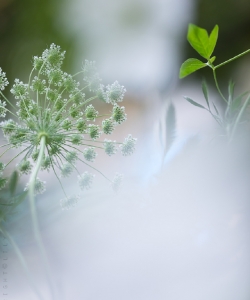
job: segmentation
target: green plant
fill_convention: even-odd
[[[78,160],[100,173],[111,182],[113,187],[116,191],[121,183],[121,175],[117,174],[112,182],[104,174],[91,165],[96,156],[96,149],[103,149],[109,156],[116,153],[119,148],[124,156],[132,154],[135,148],[136,139],[129,135],[122,144],[108,139],[98,140],[102,134],[109,135],[113,132],[116,126],[126,121],[125,107],[119,105],[123,100],[126,89],[116,81],[112,84],[105,87],[102,83],[95,66],[95,62],[85,61],[81,71],[74,75],[63,72],[61,67],[66,53],[53,43],[49,49],[45,50],[40,57],[33,57],[33,66],[27,85],[17,78],[10,91],[17,101],[16,106],[4,96],[3,91],[8,84],[5,74],[0,67],[0,94],[4,100],[0,100],[0,117],[5,118],[7,113],[13,115],[15,119],[9,119],[1,122],[0,126],[8,142],[0,147],[5,149],[0,158],[11,149],[17,149],[17,154],[6,163],[0,161],[0,189],[5,187],[9,179],[3,175],[7,167],[12,167],[15,160],[17,161],[17,171],[13,174],[24,175],[29,175],[29,181],[26,186],[24,195],[28,194],[29,199],[34,232],[46,269],[49,282],[51,283],[49,267],[39,230],[35,202],[35,195],[43,193],[45,189],[45,182],[38,178],[40,170],[52,170],[58,180],[65,197],[61,202],[62,209],[66,209],[75,205],[79,196],[67,196],[61,177],[67,177],[75,170],[78,174],[78,182],[81,189],[89,189],[93,180],[93,174],[86,172],[80,173],[76,166]],[[101,116],[92,103],[96,98],[110,106],[110,112]],[[75,78],[82,75],[85,84],[83,88]],[[94,123],[102,118],[101,124]],[[7,108],[7,104],[13,108]],[[82,145],[86,149],[81,149]]]
[[[200,104],[188,97],[184,97],[187,101],[193,105],[206,110],[210,113],[217,123],[219,124],[230,141],[232,141],[238,126],[242,120],[245,112],[250,100],[250,95],[247,97],[242,106],[242,101],[249,92],[245,92],[236,97],[234,95],[234,83],[230,80],[228,90],[228,97],[225,97],[221,91],[217,80],[216,71],[219,68],[237,59],[250,52],[250,49],[226,61],[215,66],[214,63],[216,57],[212,55],[217,42],[219,29],[218,24],[214,27],[210,35],[206,30],[195,25],[189,23],[187,38],[192,47],[207,61],[206,63],[196,58],[191,58],[185,61],[180,68],[179,77],[183,78],[200,69],[206,67],[211,67],[215,84],[218,92],[220,96],[226,104],[225,112],[221,114],[216,106],[212,101],[213,107],[213,111],[208,96],[208,88],[205,81],[202,82],[202,89],[205,99],[207,107]]]

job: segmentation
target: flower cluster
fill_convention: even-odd
[[[104,138],[103,142],[98,139],[103,135],[110,135],[118,125],[126,120],[125,108],[117,103],[122,102],[126,89],[116,81],[110,85],[104,86],[96,69],[95,62],[86,60],[81,71],[74,75],[70,75],[61,69],[65,54],[58,45],[53,44],[40,55],[33,57],[33,67],[27,84],[16,78],[10,91],[16,100],[16,107],[4,96],[2,92],[8,84],[5,74],[0,67],[0,94],[4,100],[0,100],[0,117],[5,117],[7,113],[13,114],[18,121],[10,119],[2,121],[0,125],[4,135],[8,142],[2,146],[7,148],[0,156],[1,157],[9,150],[13,148],[21,149],[17,155],[4,165],[0,161],[0,188],[4,186],[6,181],[2,176],[3,170],[15,159],[20,158],[17,167],[19,175],[27,175],[31,173],[33,166],[37,166],[42,170],[53,171],[58,179],[69,176],[74,171],[79,173],[76,167],[76,162],[80,161],[89,166],[95,159],[97,154],[96,150],[103,149],[107,155],[114,155],[119,148],[124,156],[134,153],[136,139],[129,135],[122,144]],[[92,104],[96,98],[111,106],[109,115],[96,124],[96,120],[102,117]],[[78,182],[81,189],[87,189],[92,185],[93,177],[90,173],[85,172],[78,176]],[[36,177],[35,186],[35,194],[45,191],[45,183]],[[65,203],[74,201],[66,196],[64,206],[69,206]],[[83,85],[76,79],[82,75],[83,79]],[[92,94],[91,98],[86,98],[85,94]],[[7,104],[14,108],[10,111]]]

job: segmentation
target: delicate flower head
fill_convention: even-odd
[[[36,75],[32,81],[31,89],[34,91],[36,91],[41,94],[43,94],[45,92],[46,88],[46,81],[44,80],[39,79]]]
[[[85,62],[83,66],[83,79],[87,82],[91,82],[93,77],[95,77],[97,73],[97,69],[95,63],[96,65],[95,61],[93,61],[85,60]]]
[[[69,131],[72,127],[72,122],[68,119],[70,118],[66,118],[62,123],[62,127],[64,130]]]
[[[40,71],[43,65],[44,65],[44,61],[42,57],[34,56],[33,59],[33,66],[36,70]]]
[[[85,94],[77,90],[75,91],[74,92],[74,93],[69,95],[70,100],[71,100],[77,105],[81,104],[81,103],[85,98]]]
[[[102,101],[107,103],[108,101],[107,94],[105,90],[103,89],[105,88],[103,84],[100,84],[98,89],[97,91],[97,95],[98,99]]]
[[[6,115],[7,109],[5,108],[6,104],[6,102],[1,100],[0,101],[0,117],[5,117]]]
[[[76,118],[82,115],[82,112],[79,111],[79,107],[75,104],[73,104],[70,108],[70,112],[69,110],[70,115],[72,118]]]
[[[48,69],[47,71],[47,75],[49,83],[54,85],[57,86],[61,86],[64,79],[64,75],[62,71],[59,69]]]
[[[63,87],[65,88],[67,92],[71,93],[76,91],[79,85],[79,83],[75,81],[71,75],[64,73],[65,74],[65,78],[63,83]]]
[[[82,175],[78,175],[78,183],[80,187],[82,190],[85,189],[89,189],[91,186],[93,182],[94,175],[93,175],[86,171]]]
[[[80,145],[82,141],[82,136],[78,134],[75,134],[71,136],[71,143],[74,145]]]
[[[61,168],[61,177],[67,177],[73,172],[74,168],[72,164],[70,163],[66,163],[62,165]]]
[[[118,173],[117,172],[111,184],[112,187],[115,192],[117,192],[121,187],[123,180],[123,175]]]
[[[130,135],[126,138],[125,139],[124,143],[120,145],[120,147],[122,155],[126,156],[130,155],[134,152],[135,148],[135,145],[137,140],[136,138],[132,138],[132,135]]]
[[[77,130],[81,133],[83,133],[87,132],[88,127],[86,122],[81,118],[77,120],[76,126]]]
[[[60,48],[60,46],[56,46],[53,42],[50,46],[50,48],[45,50],[42,54],[42,58],[44,62],[48,65],[48,67],[56,68],[60,68],[65,56],[65,51],[62,52]]]
[[[5,137],[7,138],[12,134],[14,133],[17,128],[18,125],[11,119],[10,119],[6,121],[4,121],[0,123]]]
[[[45,170],[49,171],[49,170],[51,166],[51,160],[50,156],[46,156],[46,158],[45,156],[42,162],[41,169],[41,170]]]
[[[19,79],[15,79],[14,84],[10,91],[15,97],[15,99],[23,99],[27,97],[29,93],[28,92],[28,84],[25,84],[21,81]]]
[[[110,156],[116,153],[117,152],[116,141],[113,142],[113,141],[105,139],[104,142],[104,150],[106,154]]]
[[[61,96],[58,91],[59,90],[53,89],[55,90],[48,88],[47,91],[47,97],[50,101],[55,102],[57,102],[55,101],[61,98]]]
[[[112,117],[113,119],[116,123],[120,124],[124,122],[125,120],[126,122],[127,116],[125,112],[125,107],[123,106],[121,107],[116,104],[113,106]]]
[[[95,153],[95,148],[93,147],[87,147],[89,148],[85,148],[83,151],[83,155],[86,160],[92,162],[94,161],[97,155],[96,151]]]
[[[107,102],[110,103],[114,104],[123,100],[126,89],[117,82],[119,81],[115,81],[112,85],[108,85],[107,88]]]
[[[97,71],[94,61],[91,61],[85,60],[85,62],[83,66],[83,78],[89,85],[89,90],[93,92],[98,90],[100,85],[101,80]]]
[[[32,166],[29,160],[24,159],[17,165],[18,167],[18,169],[21,174],[26,174],[26,175],[31,173],[32,167]]]
[[[83,66],[82,72],[72,75],[64,72],[61,67],[66,53],[58,46],[52,43],[49,48],[44,51],[41,56],[33,56],[33,68],[27,84],[16,78],[10,91],[16,100],[17,111],[11,110],[18,121],[6,120],[0,123],[4,135],[8,142],[4,144],[3,155],[11,149],[20,147],[19,153],[22,153],[22,158],[17,165],[19,175],[30,173],[32,168],[31,162],[38,166],[40,170],[53,171],[57,178],[69,176],[75,169],[79,173],[77,160],[95,169],[86,162],[93,162],[97,155],[96,148],[103,149],[108,156],[117,152],[117,143],[110,140],[99,140],[102,133],[111,134],[117,125],[126,120],[125,109],[117,104],[122,101],[126,90],[117,81],[106,87],[102,84],[94,62],[86,60]],[[113,106],[112,111],[106,119],[95,110],[94,101],[99,98],[104,104],[110,102]],[[77,178],[81,189],[87,189],[92,185],[93,175],[85,172]],[[123,154],[128,156],[134,149],[135,139],[129,139],[120,146]],[[13,103],[3,96],[5,100],[0,100],[0,117],[6,117],[7,103]],[[45,183],[37,178],[35,184],[36,194],[41,193],[45,190]],[[8,82],[0,67],[0,91],[4,89]],[[70,206],[75,200],[71,197],[66,197],[63,202],[64,207]],[[83,74],[84,87],[77,80],[79,74]],[[5,185],[7,179],[0,177],[0,187]],[[0,176],[5,168],[4,164],[0,162]],[[21,157],[17,154],[9,163]],[[86,96],[82,91],[87,87]],[[26,189],[30,188],[28,183]]]
[[[91,139],[95,140],[100,137],[101,133],[98,125],[92,124],[91,123],[88,127],[88,131],[90,138],[93,138]]]
[[[0,190],[1,190],[5,187],[7,182],[7,178],[3,178],[5,177],[0,176]]]
[[[4,90],[5,88],[9,83],[6,77],[6,73],[1,71],[3,70],[0,68],[0,90]]]
[[[106,134],[110,134],[114,131],[115,127],[115,124],[112,118],[108,118],[110,119],[103,120],[102,123],[102,128],[104,133]]]
[[[98,111],[96,110],[92,104],[91,104],[87,106],[84,113],[87,120],[88,121],[95,121],[95,119],[98,115]]]
[[[68,163],[73,164],[77,161],[78,157],[77,152],[75,151],[68,151],[65,158],[67,162],[70,162]]]
[[[5,168],[6,165],[2,162],[0,162],[0,172],[3,172]]]
[[[60,203],[62,210],[68,210],[75,207],[75,206],[79,201],[79,196],[77,195],[73,196],[72,196],[62,199],[60,202]]]
[[[46,183],[45,181],[41,181],[37,176],[35,183],[34,188],[35,195],[41,194],[45,192],[46,190]],[[24,191],[27,191],[29,189],[30,183],[31,182],[27,183],[25,188]]]

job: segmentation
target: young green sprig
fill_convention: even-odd
[[[215,66],[214,63],[216,57],[212,55],[217,42],[219,29],[218,24],[214,27],[210,35],[208,33],[205,29],[199,27],[193,24],[189,24],[187,38],[190,44],[198,54],[208,61],[205,63],[198,59],[194,58],[187,59],[181,66],[179,74],[180,79],[185,77],[200,69],[208,66],[212,69],[215,85],[220,96],[226,104],[226,108],[224,113],[219,113],[219,111],[214,103],[210,103],[207,86],[205,81],[202,82],[202,89],[204,97],[206,101],[206,107],[200,104],[188,97],[184,97],[188,102],[197,107],[207,110],[221,127],[230,141],[232,141],[237,128],[242,119],[243,115],[250,103],[250,94],[241,106],[243,99],[249,92],[243,93],[236,97],[234,97],[234,83],[230,81],[228,88],[228,97],[225,97],[221,91],[217,79],[216,70],[221,67],[237,59],[250,52],[250,49],[249,49],[234,57],[226,61]]]

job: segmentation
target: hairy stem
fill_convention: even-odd
[[[34,235],[39,248],[40,253],[44,264],[46,275],[50,288],[52,295],[53,300],[54,298],[54,294],[53,281],[51,275],[50,269],[46,253],[45,248],[43,244],[39,228],[38,219],[35,204],[35,185],[37,177],[37,175],[41,167],[42,162],[45,150],[46,142],[46,137],[44,134],[41,138],[40,143],[40,149],[36,165],[30,177],[29,188],[29,196],[31,215],[33,226]]]
[[[236,56],[218,65],[213,68],[216,69],[231,62],[232,61],[233,61],[241,57],[246,54],[250,53],[250,49],[247,50]]]

